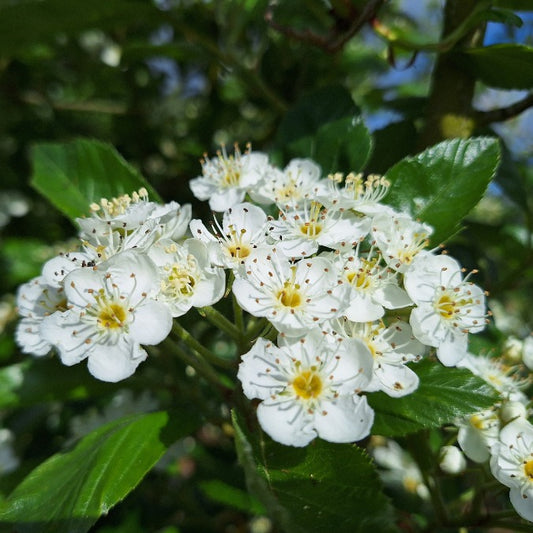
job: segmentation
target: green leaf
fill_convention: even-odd
[[[439,427],[453,422],[456,417],[468,415],[491,406],[499,399],[495,390],[479,377],[475,376],[467,369],[449,368],[427,359],[417,364],[412,365],[412,369],[417,373],[420,379],[419,388],[413,393],[405,397],[392,399],[382,392],[372,393],[367,395],[369,403],[375,411],[375,420],[372,430],[373,434],[389,437],[401,436],[416,432],[422,429]]]
[[[533,89],[533,47],[517,44],[498,44],[490,46],[469,49],[457,55],[456,61],[482,82],[489,86],[504,89]]]
[[[286,114],[280,126],[276,142],[277,149],[281,151],[285,159],[300,157],[310,157],[320,164],[324,173],[359,171],[364,167],[370,155],[372,147],[372,139],[360,116],[360,111],[354,103],[348,91],[339,85],[321,88],[302,97]]]
[[[261,435],[255,442],[248,438],[239,419],[234,414],[234,424],[236,431],[236,444],[241,463],[245,468],[250,490],[256,489],[256,495],[264,504],[286,533],[320,533],[334,529],[338,533],[365,533],[373,530],[385,533],[396,531],[391,507],[381,490],[381,484],[371,461],[365,451],[355,445],[332,444],[318,439],[304,449],[282,446]]]
[[[176,438],[187,435],[197,425],[189,411],[184,411],[172,418],[165,412],[129,416],[107,424],[83,438],[74,449],[68,452],[56,454],[34,469],[0,506],[0,521],[4,523],[17,524],[17,530],[23,531],[55,533],[71,532],[82,533],[89,530],[92,524],[132,491]]]
[[[489,183],[494,176],[500,159],[499,145],[497,139],[481,137],[477,138],[448,140],[431,147],[414,157],[405,158],[390,169],[384,176],[392,183],[384,202],[402,211],[410,213],[414,217],[433,226],[435,231],[432,237],[432,243],[436,246],[458,230],[460,222],[478,202],[483,195]]]
[[[519,27],[523,27],[523,20],[510,9],[500,8],[493,8],[487,10],[480,13],[480,17],[487,21],[501,23],[513,26]]]
[[[151,18],[156,22],[162,19],[162,13],[154,6],[141,0],[83,0],[83,16],[80,16],[80,7],[78,3],[67,0],[26,0],[22,2],[5,2],[0,5],[0,55],[11,55],[30,46],[34,46],[38,42],[53,42],[57,37],[58,33],[69,35],[74,35],[86,29],[97,28],[101,30],[134,23],[138,24],[140,20],[145,21]]]
[[[205,494],[209,498],[214,501],[237,509],[249,513],[257,515],[265,514],[265,510],[263,506],[259,501],[249,494],[237,488],[231,486],[219,480],[208,480],[199,483],[199,487]]]
[[[147,189],[152,200],[159,200],[159,196],[136,170],[125,161],[112,146],[95,140],[78,139],[67,143],[46,143],[33,145],[31,154],[33,165],[32,185],[65,215],[71,219],[88,214],[90,204],[104,198],[109,198],[124,194],[128,194],[143,187]]]

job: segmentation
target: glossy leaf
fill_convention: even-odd
[[[32,185],[66,216],[72,219],[88,214],[90,204],[104,198],[110,198],[146,187],[152,200],[158,200],[159,196],[136,170],[124,160],[114,148],[107,144],[93,140],[79,139],[68,143],[46,143],[34,145],[31,153],[33,165]]]
[[[267,508],[271,516],[276,517],[286,533],[321,533],[333,529],[338,533],[365,533],[373,530],[385,533],[396,531],[391,507],[381,490],[381,484],[371,461],[365,451],[355,445],[329,443],[318,439],[304,449],[279,445],[262,434],[254,441],[247,437],[239,420],[234,415],[234,425],[236,429],[236,445],[239,452],[239,458],[245,469],[250,488]]]
[[[417,373],[420,379],[419,388],[413,393],[407,396],[393,400],[382,392],[368,394],[369,404],[375,409],[375,420],[372,430],[373,434],[391,437],[401,436],[416,432],[422,429],[438,427],[445,424],[453,423],[456,417],[470,414],[489,407],[494,404],[498,397],[494,389],[480,378],[475,376],[469,371],[465,369],[449,368],[443,366],[439,363],[426,360],[412,366],[413,370]]]
[[[509,44],[508,43],[469,49],[461,53],[458,57],[458,61],[472,74],[478,79],[489,86],[504,89],[533,89],[533,47],[517,44]]]
[[[199,486],[208,498],[214,501],[237,509],[252,514],[265,514],[265,509],[258,500],[246,492],[231,486],[219,480],[200,481]]]
[[[483,195],[489,183],[494,176],[500,160],[500,151],[497,139],[480,137],[468,139],[454,139],[440,143],[413,157],[406,158],[394,165],[384,176],[392,183],[384,202],[409,213],[414,217],[430,224],[435,230],[431,240],[434,245],[441,243],[460,228],[460,222],[479,201]]]
[[[159,412],[125,417],[104,426],[84,437],[72,451],[56,454],[34,469],[0,506],[0,522],[16,524],[19,531],[60,533],[72,532],[81,533],[88,531],[92,524],[132,491],[177,437],[187,435],[195,426],[195,421],[189,412],[183,411],[179,416],[171,418],[167,412]]]
[[[320,164],[324,174],[339,171],[343,172],[360,171],[365,165],[371,153],[372,143],[370,133],[361,119],[359,110],[346,90],[338,85],[319,89],[302,97],[286,114],[280,126],[276,142],[276,146],[282,153],[285,160],[298,157],[310,157]]]
[[[533,11],[533,2],[530,0],[495,0],[494,3],[497,6],[518,11]]]

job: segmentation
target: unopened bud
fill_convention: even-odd
[[[507,424],[512,421],[519,418],[526,418],[527,412],[525,405],[520,402],[507,402],[499,409],[499,415],[500,419],[503,424]]]
[[[511,335],[505,342],[503,348],[503,355],[508,362],[512,364],[519,364],[522,360],[522,354],[524,345],[523,341]]]
[[[462,473],[466,467],[466,460],[464,454],[456,446],[443,446],[440,451],[439,456],[439,465],[441,470],[445,473],[455,475]]]
[[[531,370],[533,370],[533,336],[530,335],[524,340],[523,345],[523,349],[522,358],[524,364]]]

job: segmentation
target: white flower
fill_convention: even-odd
[[[399,287],[396,273],[380,264],[380,254],[373,256],[372,250],[363,258],[360,253],[360,246],[358,245],[355,251],[340,253],[333,260],[336,267],[342,274],[342,278],[350,288],[350,302],[344,313],[348,319],[357,322],[370,322],[382,318],[386,309],[393,309],[405,307],[413,304],[405,291]]]
[[[66,298],[62,288],[48,285],[43,277],[39,276],[20,286],[17,292],[17,306],[19,314],[23,317],[16,328],[15,338],[23,353],[27,353],[39,356],[47,354],[51,348],[50,342],[42,335],[40,327],[43,320],[54,313],[65,311],[67,304]]]
[[[307,257],[317,252],[320,246],[335,248],[346,246],[353,246],[366,236],[370,229],[370,219],[358,217],[347,211],[336,209],[326,209],[318,202],[313,200],[304,202],[303,208],[289,209],[281,212],[278,219],[270,221],[269,229],[270,235],[274,240],[278,241],[277,246],[287,257]]]
[[[357,174],[349,173],[344,180],[343,188],[337,185],[343,180],[343,175],[338,173],[329,176],[329,186],[326,190],[325,194],[320,196],[320,200],[329,207],[334,205],[346,209],[350,209],[356,212],[371,216],[381,213],[385,213],[390,216],[396,213],[391,207],[380,203],[380,202],[386,195],[391,184],[382,176],[371,174],[364,179],[362,173]]]
[[[161,239],[169,239],[178,240],[186,233],[191,216],[191,205],[180,206],[177,202],[173,202],[163,205],[148,201],[148,193],[144,188],[130,195],[126,194],[109,200],[104,198],[98,203],[91,204],[91,217],[76,219],[81,229],[80,237],[85,251],[95,263],[103,261],[120,252],[130,249],[145,251],[155,242]]]
[[[212,263],[225,268],[230,268],[236,271],[242,270],[242,266],[247,258],[254,255],[256,249],[266,244],[267,216],[261,208],[252,204],[244,202],[236,205],[224,212],[221,226],[216,219],[213,225],[214,235],[208,231],[202,221],[195,219],[191,221],[190,226],[192,235],[208,245]]]
[[[468,458],[475,462],[482,463],[489,459],[489,451],[492,445],[497,441],[500,427],[500,420],[497,412],[493,407],[473,414],[456,421],[458,428],[458,443],[465,454]]]
[[[236,146],[234,156],[228,156],[224,148],[212,159],[205,158],[202,162],[202,175],[191,180],[190,187],[195,197],[202,201],[209,200],[209,205],[213,211],[221,212],[243,201],[246,193],[252,189],[265,173],[271,172],[273,168],[269,165],[267,155],[259,152],[253,152],[249,149],[243,155]]]
[[[463,473],[467,464],[466,459],[462,452],[457,447],[450,445],[442,446],[439,452],[439,467],[443,472],[451,475],[455,475]]]
[[[520,378],[519,373],[519,368],[516,366],[510,366],[505,364],[497,358],[484,356],[477,356],[470,353],[467,353],[462,360],[457,363],[457,367],[466,368],[470,370],[473,374],[481,378],[495,389],[505,400],[518,401],[525,404],[529,401],[521,389],[528,385],[528,381]]]
[[[529,335],[524,341],[523,344],[523,348],[522,359],[524,364],[528,369],[533,370],[533,336]]]
[[[90,255],[79,251],[61,254],[49,260],[43,265],[42,274],[45,283],[56,288],[62,288],[64,277],[77,268],[90,267],[95,266],[94,258]]]
[[[399,485],[408,492],[416,495],[423,499],[428,499],[430,495],[428,489],[423,480],[422,473],[410,455],[399,446],[395,441],[387,439],[383,445],[383,437],[372,437],[372,443],[379,442],[371,447],[370,452],[379,466],[385,469],[379,471],[381,477],[386,484]]]
[[[462,270],[458,263],[449,256],[425,254],[416,259],[404,276],[404,285],[410,297],[417,306],[411,313],[410,320],[414,335],[423,343],[437,348],[437,357],[446,366],[454,366],[467,354],[467,336],[469,332],[476,333],[484,329],[486,323],[485,310],[485,296],[483,291],[476,285],[462,278]]]
[[[499,440],[491,449],[490,467],[493,474],[501,483],[510,488],[510,501],[517,513],[523,518],[533,522],[533,426],[523,418],[505,426],[500,433]]]
[[[262,400],[257,409],[257,414],[260,425],[273,439],[283,444],[304,447],[317,436],[331,442],[351,442],[359,440],[368,435],[373,422],[373,410],[367,405],[366,398],[357,394],[368,381],[372,365],[371,357],[363,343],[355,339],[339,340],[316,329],[303,338],[287,342],[279,348],[261,337],[249,352],[243,355],[238,374],[245,394],[250,399],[257,398]]]
[[[309,159],[292,159],[282,172],[276,169],[264,175],[263,179],[254,188],[249,191],[251,198],[255,201],[262,204],[270,204],[275,203],[282,208],[295,207],[301,203],[304,199],[314,198],[323,187],[321,185],[324,180],[320,181],[321,173],[321,169],[315,162]]]
[[[419,378],[413,370],[406,366],[406,362],[418,361],[425,347],[413,337],[410,326],[406,323],[398,321],[386,328],[384,322],[364,323],[357,323],[344,320],[334,320],[330,324],[334,331],[344,337],[361,339],[368,347],[373,357],[373,372],[371,382],[365,387],[365,391],[375,391],[380,390],[392,397],[401,397],[411,393],[418,388]]]
[[[160,343],[170,332],[172,320],[171,313],[166,305],[153,299],[159,289],[157,266],[146,256],[132,251],[126,251],[92,268],[78,268],[65,277],[64,282],[68,306],[67,311],[53,313],[42,321],[40,331],[44,339],[56,347],[63,363],[70,366],[88,358],[88,370],[97,378],[106,381],[118,381],[131,375],[147,355],[139,344],[151,345]]]
[[[414,221],[407,213],[390,215],[389,213],[382,213],[377,215],[373,218],[372,225],[372,233],[376,244],[382,252],[384,259],[391,268],[400,272],[405,272],[419,252],[425,248],[429,242],[429,237],[433,231],[431,227],[425,224]]]
[[[225,290],[225,274],[223,270],[217,267],[213,268],[209,261],[206,245],[197,239],[188,239],[181,246],[171,241],[160,241],[150,248],[148,255],[159,268],[160,278],[160,291],[156,298],[168,305],[173,317],[178,317],[188,312],[191,307],[202,307],[212,305],[222,298]]]
[[[235,280],[232,287],[233,292],[240,306],[254,316],[265,317],[281,332],[291,335],[300,335],[324,321],[341,315],[345,306],[346,288],[339,281],[335,269],[330,261],[321,257],[305,259],[295,263],[271,250],[260,249],[254,257],[245,263],[246,276]]]

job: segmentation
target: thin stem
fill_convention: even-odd
[[[232,368],[233,365],[231,361],[226,361],[216,356],[208,349],[199,342],[185,329],[177,322],[175,321],[172,328],[172,333],[182,341],[202,358],[205,363],[209,365],[212,364],[224,368]]]
[[[241,339],[241,333],[238,328],[221,313],[212,307],[206,307],[198,308],[198,312],[212,324],[217,327],[237,342]]]
[[[517,116],[529,108],[533,107],[533,92],[524,97],[523,99],[508,106],[486,111],[477,111],[475,116],[477,125],[480,126],[484,126],[496,122],[502,122]]]

